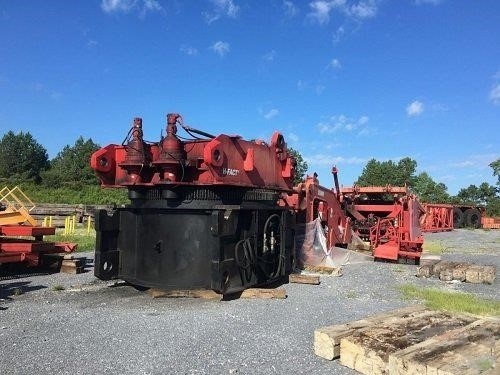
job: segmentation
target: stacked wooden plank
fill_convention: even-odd
[[[416,276],[421,277],[436,277],[444,281],[450,281],[454,280],[472,283],[478,283],[493,284],[495,278],[496,270],[494,266],[483,266],[462,262],[456,262],[436,260],[430,260],[422,263],[422,264],[417,270]]]
[[[52,225],[63,228],[66,217],[75,215],[78,222],[83,222],[84,219],[89,216],[93,218],[95,209],[112,209],[112,206],[108,205],[94,205],[72,204],[60,204],[38,203],[30,212],[31,215],[40,222],[46,217],[52,216]]]
[[[315,331],[315,354],[330,360],[340,357],[340,363],[366,375],[379,374],[399,375],[434,374],[444,375],[461,374],[498,374],[500,367],[500,319],[490,318],[480,318],[469,315],[455,314],[430,310],[420,307],[409,307],[353,322],[319,329]]]

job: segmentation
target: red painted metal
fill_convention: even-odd
[[[122,145],[109,145],[95,152],[91,158],[91,165],[104,187],[126,187],[134,191],[139,187],[146,191],[155,189],[167,192],[171,186],[181,189],[185,187],[229,186],[271,190],[277,193],[276,206],[287,207],[296,214],[296,223],[301,224],[309,223],[319,217],[326,235],[328,247],[349,244],[351,237],[351,219],[346,216],[340,201],[340,190],[337,177],[337,169],[333,167],[335,190],[320,186],[316,175],[293,187],[296,163],[293,157],[288,151],[282,134],[274,132],[268,144],[260,140],[247,141],[238,136],[232,136],[223,134],[216,136],[193,129],[185,125],[181,116],[175,113],[167,115],[166,136],[155,143],[143,141],[142,119],[136,118],[125,140]],[[181,138],[176,134],[179,125],[189,134],[196,133],[205,137],[187,140]]]
[[[342,199],[346,209],[353,221],[353,229],[362,239],[369,241],[375,258],[394,260],[401,258],[411,258],[418,261],[422,251],[423,238],[420,228],[420,219],[424,211],[417,198],[405,187],[386,186],[382,187],[354,187],[341,188]]]
[[[292,191],[292,183],[294,167],[291,156],[287,151],[283,137],[279,132],[273,135],[269,146],[262,142],[244,140],[239,136],[220,135],[209,139],[181,140],[177,137],[177,125],[193,130],[183,125],[182,117],[176,113],[167,115],[166,137],[158,143],[149,143],[144,141],[142,135],[142,119],[136,119],[129,133],[130,137],[124,145],[109,145],[94,153],[91,158],[91,165],[104,186],[113,187],[134,186],[185,185],[227,185],[254,188],[270,188],[280,191]]]
[[[48,235],[55,235],[55,227],[27,226],[29,225],[6,225],[4,226],[0,226],[0,235],[7,236],[29,236],[36,237]]]
[[[421,220],[421,228],[423,232],[431,232],[450,231],[454,229],[454,225],[453,214],[454,206],[447,204],[440,204],[426,203],[422,205],[425,211],[425,213]]]
[[[16,263],[21,262],[31,266],[39,266],[41,263],[41,258],[43,254],[71,252],[75,250],[77,245],[73,243],[63,243],[43,241],[43,235],[52,235],[56,232],[54,227],[47,227],[24,225],[5,225],[0,227],[0,264],[5,263]]]
[[[326,234],[328,248],[335,246],[342,246],[346,245],[350,242],[352,233],[351,228],[351,220],[345,214],[340,202],[337,198],[336,193],[331,189],[320,186],[316,175],[306,177],[305,182],[298,184],[294,189],[294,194],[285,197],[286,204],[303,216],[298,218],[298,223],[309,223],[319,217]]]

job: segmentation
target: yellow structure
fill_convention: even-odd
[[[5,187],[0,190],[0,205],[4,208],[0,212],[0,225],[7,225],[28,223],[33,226],[37,226],[38,224],[36,220],[28,213],[35,208],[34,204],[18,186],[17,186],[12,189]]]

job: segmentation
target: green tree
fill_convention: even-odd
[[[449,203],[451,198],[447,191],[446,185],[442,183],[438,183],[433,180],[427,172],[423,172],[415,177],[414,182],[412,186],[412,190],[419,198],[420,202],[431,203]]]
[[[413,185],[415,181],[415,171],[417,166],[417,162],[409,157],[405,157],[395,164],[392,160],[380,162],[374,159],[371,159],[364,168],[362,173],[355,185],[364,186],[382,186],[389,185],[396,186]]]
[[[308,169],[308,165],[299,152],[290,147],[288,147],[288,152],[294,157],[296,162],[295,175],[293,182],[294,185],[296,185],[304,180],[306,173]]]
[[[454,199],[454,203],[459,204],[474,205],[485,206],[488,216],[500,216],[500,198],[498,195],[496,187],[491,185],[484,181],[478,188],[476,185],[469,185],[469,187],[460,190]]]
[[[14,182],[31,181],[38,183],[41,181],[41,173],[49,166],[47,150],[35,140],[29,132],[21,132],[16,134],[11,130],[4,135],[0,141],[0,178],[7,179]]]
[[[97,184],[97,179],[93,171],[90,167],[90,158],[93,152],[97,151],[101,147],[90,139],[85,140],[80,136],[73,146],[66,145],[50,163],[50,169],[43,174],[43,181],[45,185],[52,187],[66,186],[73,187],[78,187],[82,185],[86,185]]]
[[[497,176],[498,179],[497,184],[499,187],[500,189],[500,159],[497,159],[497,160],[489,164],[489,165],[493,170],[493,176]]]

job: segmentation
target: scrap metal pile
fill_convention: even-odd
[[[131,203],[110,212],[101,210],[96,213],[96,243],[95,276],[105,280],[119,278],[139,286],[166,289],[210,289],[223,294],[240,291],[251,286],[269,283],[288,275],[301,260],[296,258],[295,239],[299,226],[319,219],[328,246],[347,246],[351,239],[351,222],[355,219],[358,233],[367,229],[376,257],[390,259],[401,257],[419,258],[422,241],[418,227],[419,204],[413,196],[397,193],[392,203],[373,215],[360,209],[355,196],[339,189],[336,171],[334,167],[335,190],[320,186],[316,175],[293,187],[296,163],[288,150],[283,136],[275,131],[269,143],[260,140],[248,141],[238,136],[214,135],[186,126],[180,114],[167,114],[166,136],[155,142],[147,142],[143,136],[142,119],[136,117],[122,145],[111,144],[95,152],[91,158],[91,165],[104,187],[126,187]],[[191,137],[185,138],[178,136],[179,126]]]

